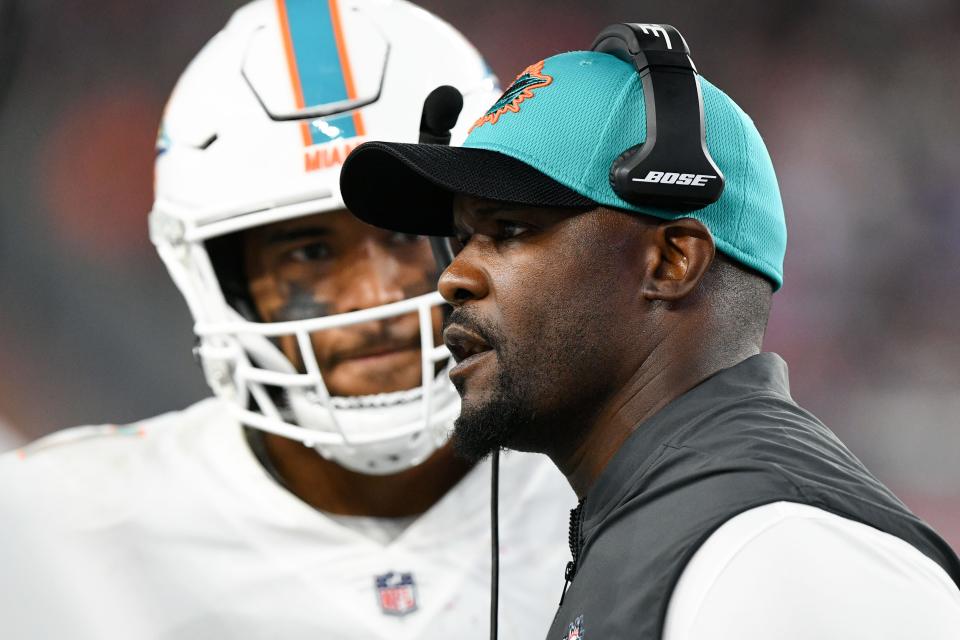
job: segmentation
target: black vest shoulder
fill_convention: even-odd
[[[853,456],[827,427],[795,404],[788,393],[785,364],[774,354],[761,354],[719,373],[677,399],[641,426],[627,440],[585,498],[571,542],[576,556],[571,582],[547,639],[564,640],[572,625],[580,624],[588,637],[660,640],[672,591],[689,560],[706,539],[727,520],[754,507],[782,500],[810,505],[871,526],[905,540],[943,567],[954,582],[960,585],[960,562],[947,543],[912,513]]]

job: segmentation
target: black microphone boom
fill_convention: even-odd
[[[463,97],[457,89],[448,85],[442,85],[433,90],[425,99],[421,118],[419,140],[420,144],[428,144],[449,145],[451,138],[451,130],[456,124],[463,106]],[[431,238],[429,242],[440,271],[444,270],[453,260],[453,252],[448,240],[444,238]]]
[[[451,137],[451,130],[455,126],[463,106],[463,97],[457,89],[447,84],[436,88],[425,99],[421,118],[419,143],[449,145]]]

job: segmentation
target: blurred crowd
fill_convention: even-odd
[[[737,0],[690,2],[602,0],[572,2],[429,0],[420,4],[454,24],[476,44],[504,84],[528,64],[560,51],[589,47],[595,33],[611,22],[670,22],[684,33],[701,73],[730,94],[756,121],[777,167],[790,232],[783,290],[776,295],[765,347],[788,359],[795,398],[819,416],[900,496],[960,548],[960,177],[960,86],[955,65],[960,62],[960,4],[952,0],[875,0],[780,2]],[[207,393],[198,367],[192,362],[190,317],[147,240],[146,215],[150,208],[155,134],[166,97],[184,66],[242,2],[238,0],[84,0],[31,0],[22,4],[21,55],[0,114],[0,428],[0,448],[75,424],[129,421],[181,407]]]

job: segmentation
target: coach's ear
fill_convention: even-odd
[[[715,253],[715,245],[710,231],[700,222],[691,218],[660,221],[651,231],[646,249],[646,268],[641,293],[648,300],[676,301],[684,298],[696,289],[713,260]]]

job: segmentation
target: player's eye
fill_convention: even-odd
[[[310,262],[324,260],[332,256],[332,251],[328,244],[320,242],[313,242],[293,249],[286,254],[288,259],[295,262]]]

